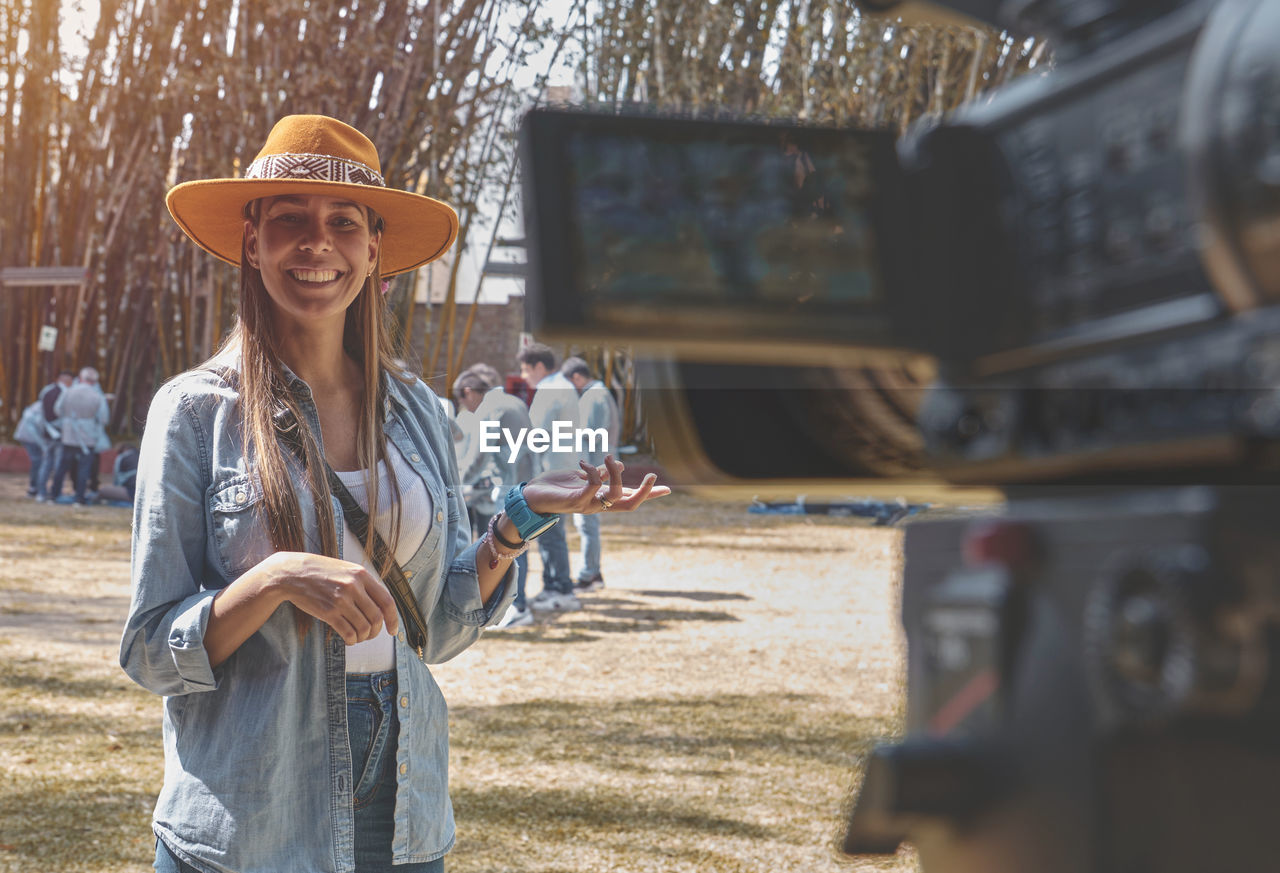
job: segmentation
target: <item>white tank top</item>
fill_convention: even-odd
[[[413,471],[393,443],[387,441],[385,455],[390,460],[400,491],[400,537],[396,549],[396,560],[402,565],[410,560],[426,538],[432,522],[432,501],[424,481]],[[396,669],[394,640],[384,626],[376,637],[346,648],[346,673],[369,673]],[[386,461],[380,461],[378,465],[379,510],[374,520],[375,529],[389,544],[393,496]],[[342,559],[364,565],[375,577],[380,579],[372,561],[348,525],[344,524]],[[335,473],[360,506],[369,512],[364,470]]]

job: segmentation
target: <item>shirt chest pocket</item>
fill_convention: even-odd
[[[262,494],[260,486],[247,474],[240,474],[216,483],[210,491],[208,502],[213,563],[228,581],[232,581],[274,552],[262,510]]]

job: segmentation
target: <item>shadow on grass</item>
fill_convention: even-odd
[[[68,539],[88,533],[116,534],[123,531],[127,542],[131,513],[115,507],[77,507],[55,504],[37,504],[21,514],[13,511],[0,513],[0,525],[27,528],[50,528],[62,535],[58,539]]]
[[[807,827],[781,812],[813,803],[813,792],[835,772],[851,781],[874,744],[898,731],[893,718],[853,718],[833,709],[828,698],[815,695],[722,695],[681,699],[643,698],[594,702],[535,701],[491,706],[455,707],[451,715],[454,752],[486,758],[508,775],[499,785],[460,779],[452,792],[459,817],[495,834],[513,828],[551,839],[593,840],[624,832],[635,847],[658,846],[683,861],[692,861],[729,839],[806,845],[813,837]]]
[[[140,869],[145,862],[149,870],[153,841],[149,821],[156,794],[117,784],[99,785],[89,790],[68,779],[56,793],[50,785],[14,791],[0,786],[0,822],[10,823],[3,828],[3,847],[0,851],[0,869],[31,871],[71,871],[113,869]]]
[[[639,834],[647,831],[670,837],[676,832],[695,833],[756,839],[767,839],[775,835],[770,829],[751,823],[716,815],[691,804],[687,805],[664,798],[660,801],[640,802],[629,792],[595,787],[579,791],[562,788],[530,789],[526,787],[504,785],[484,788],[467,786],[454,788],[451,794],[458,817],[473,827],[480,823],[488,827],[509,825],[513,811],[528,816],[533,812],[533,828],[542,829],[539,817],[558,828],[575,829],[586,827],[612,831],[622,828]]]
[[[717,623],[742,621],[737,616],[725,611],[662,608],[649,603],[627,598],[593,596],[584,600],[586,607],[582,612],[567,613],[547,622],[486,634],[484,641],[533,644],[548,643],[591,642],[610,634],[652,632],[666,629],[675,624],[691,622]]]
[[[540,761],[562,759],[612,770],[670,771],[674,761],[684,760],[690,771],[709,770],[708,759],[719,760],[728,755],[738,762],[769,764],[812,762],[845,768],[877,741],[900,732],[892,717],[859,717],[832,710],[828,699],[813,695],[748,695],[726,694],[693,698],[642,698],[595,703],[543,700],[479,707],[455,707],[452,711],[455,745],[476,741],[486,754],[524,756],[536,749]]]
[[[720,601],[748,601],[754,599],[749,596],[737,593],[709,591],[687,591],[654,589],[640,590],[628,589],[628,593],[647,597],[666,598],[678,598],[689,599],[703,602]]]
[[[128,694],[132,689],[123,673],[118,676],[83,676],[69,671],[55,670],[50,665],[34,660],[9,661],[0,668],[0,697],[7,697],[9,692],[25,695],[47,695],[104,701]]]
[[[0,591],[0,634],[6,637],[56,640],[59,644],[77,644],[87,646],[113,648],[118,642],[130,601],[125,596],[80,596],[72,600],[64,596],[26,591]]]
[[[657,540],[651,535],[640,533],[634,535],[609,533],[606,541],[610,546],[649,547],[665,551],[671,549],[680,550],[742,552],[745,547],[741,542],[718,540],[714,528],[707,532],[693,536],[682,530],[680,537],[671,537]],[[762,538],[756,531],[752,531],[753,537],[751,548],[752,552],[758,554],[784,553],[809,554],[840,554],[850,551],[850,546],[817,544],[811,539],[797,539],[793,542],[774,539]],[[893,530],[888,527],[879,530]]]

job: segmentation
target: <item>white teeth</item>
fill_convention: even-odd
[[[338,276],[340,272],[333,270],[290,270],[289,272],[292,277],[300,281],[319,283],[327,282],[335,280]]]

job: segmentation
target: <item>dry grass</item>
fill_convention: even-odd
[[[760,871],[913,870],[912,856],[848,862],[834,853],[847,798],[864,754],[876,740],[901,730],[903,687],[896,581],[901,560],[899,531],[855,527],[845,520],[749,516],[741,505],[713,504],[677,494],[644,515],[608,517],[605,527],[605,590],[585,597],[585,611],[526,628],[494,633],[436,673],[451,705],[453,791],[460,836],[449,871]],[[149,812],[161,774],[158,700],[131,685],[115,664],[118,630],[127,605],[128,511],[41,505],[22,499],[19,478],[0,475],[0,871],[142,871],[150,868]],[[536,556],[530,590],[538,588]]]

